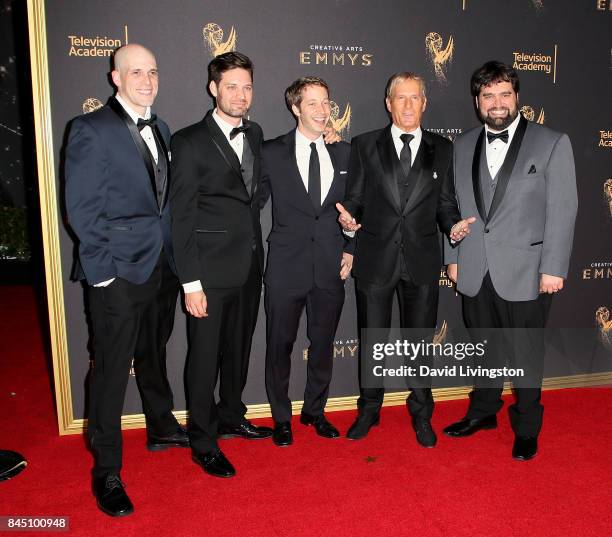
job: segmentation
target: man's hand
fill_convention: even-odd
[[[466,235],[470,233],[470,225],[476,221],[476,217],[471,217],[458,221],[451,229],[450,238],[456,242],[461,241]]]
[[[353,255],[343,252],[341,263],[340,276],[342,280],[346,280],[350,274],[352,269],[353,261]]]
[[[205,293],[202,291],[197,291],[190,293],[185,293],[185,305],[188,312],[195,317],[200,318],[208,316],[207,309],[207,301]]]
[[[332,126],[328,126],[323,133],[324,139],[325,144],[333,144],[342,141],[342,139],[338,132],[334,130]]]
[[[564,284],[564,279],[560,277],[545,274],[541,274],[540,281],[540,286],[539,293],[546,293],[550,294],[555,293],[562,289]]]
[[[336,203],[336,207],[340,214],[339,215],[338,221],[342,227],[346,231],[355,231],[361,228],[361,224],[357,224],[355,219],[351,215],[340,203]]]
[[[454,263],[448,265],[446,270],[448,278],[454,283],[457,283],[458,271],[458,264]]]

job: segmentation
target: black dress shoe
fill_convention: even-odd
[[[290,422],[282,422],[276,423],[272,436],[274,444],[280,447],[285,447],[291,445],[293,442],[293,437]]]
[[[124,485],[118,475],[108,475],[94,480],[94,491],[99,509],[110,516],[116,517],[125,516],[133,513],[134,509],[132,504],[124,489]]]
[[[179,426],[178,430],[174,434],[166,436],[159,436],[152,434],[147,434],[147,449],[150,451],[162,451],[174,447],[189,447],[190,445],[187,433],[183,427]]]
[[[517,436],[515,439],[512,452],[512,457],[517,460],[524,461],[530,460],[536,456],[538,446],[537,441],[537,437],[521,437]]]
[[[10,479],[18,474],[27,466],[27,462],[23,456],[17,452],[5,450],[0,450],[0,481],[6,480]]]
[[[375,414],[371,415],[359,414],[357,418],[348,431],[346,435],[347,438],[353,440],[358,440],[366,437],[371,427],[379,425],[380,417],[378,413]]]
[[[493,415],[477,419],[471,419],[465,418],[454,423],[446,427],[443,431],[446,435],[453,437],[463,437],[471,435],[482,429],[495,429],[497,426],[497,419],[495,413]]]
[[[436,445],[437,439],[436,435],[432,427],[429,419],[417,417],[412,417],[412,424],[416,434],[416,439],[421,446],[428,448],[432,448]]]
[[[224,455],[220,449],[205,453],[193,453],[193,461],[202,466],[205,472],[216,477],[227,478],[232,477],[236,474],[234,467]]]
[[[338,438],[340,435],[339,431],[329,422],[323,414],[315,416],[305,413],[301,413],[300,420],[301,423],[308,426],[313,425],[317,434],[322,437],[329,438]]]
[[[233,426],[229,425],[220,425],[218,429],[218,437],[222,439],[226,439],[235,437],[239,437],[250,440],[257,439],[264,439],[272,436],[273,430],[269,427],[257,427],[247,421],[245,423]]]

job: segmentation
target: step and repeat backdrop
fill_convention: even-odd
[[[111,52],[125,43],[142,43],[156,54],[161,81],[155,111],[175,130],[200,120],[213,104],[206,92],[206,65],[216,55],[233,49],[248,54],[255,64],[254,101],[249,117],[261,124],[267,139],[291,130],[295,124],[284,104],[284,89],[301,75],[319,75],[329,83],[333,102],[332,123],[345,140],[388,123],[384,100],[385,82],[393,72],[408,70],[421,74],[427,82],[428,105],[423,127],[451,138],[478,125],[468,84],[473,70],[491,58],[510,63],[518,70],[521,80],[520,107],[527,119],[570,134],[575,154],[578,181],[579,209],[571,265],[566,289],[555,297],[550,326],[559,328],[553,355],[565,358],[548,360],[546,376],[560,377],[609,371],[612,334],[612,113],[612,0],[381,0],[249,1],[184,0],[77,2],[66,0],[45,0],[44,7],[55,179],[61,266],[56,277],[61,282],[66,345],[56,357],[56,367],[70,373],[63,397],[75,421],[85,416],[85,380],[90,363],[88,329],[82,285],[69,280],[75,246],[65,222],[61,157],[69,120],[102,106],[113,92],[109,79]],[[353,282],[349,281],[344,309],[334,348],[335,367],[331,398],[358,394],[357,369],[359,344]],[[187,348],[185,318],[179,303],[174,333],[168,347],[168,370],[177,409],[184,409],[183,369]],[[264,386],[265,316],[262,307],[253,345],[249,380],[243,398],[250,405],[267,403]],[[438,331],[443,335],[461,326],[460,300],[442,269]],[[294,351],[290,392],[293,400],[302,400],[308,343],[303,324]],[[131,380],[123,414],[140,414],[141,407],[135,383]],[[265,234],[270,229],[270,210],[267,206],[261,215]]]

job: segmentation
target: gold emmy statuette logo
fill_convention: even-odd
[[[610,312],[608,308],[604,306],[600,306],[596,311],[595,316],[596,322],[598,326],[599,332],[599,339],[604,345],[610,349],[612,349],[612,321],[610,318]]]
[[[454,47],[454,40],[451,35],[445,48],[443,50],[443,40],[439,33],[431,32],[426,37],[425,42],[426,48],[434,68],[435,74],[439,82],[447,82],[445,71],[449,62],[452,62]]]
[[[235,29],[232,25],[228,38],[223,42],[224,34],[224,30],[217,24],[212,22],[205,25],[202,30],[204,43],[214,57],[227,52],[235,51],[237,38]]]
[[[334,130],[341,136],[346,130],[346,136],[350,136],[351,109],[350,102],[346,106],[343,114],[340,118],[340,106],[334,101],[330,101],[330,105],[331,109],[330,114],[330,120],[329,122]]]
[[[438,331],[434,334],[433,341],[434,344],[443,344],[446,340],[448,329],[448,325],[446,320],[444,321],[443,321],[442,325]]]
[[[535,112],[533,108],[528,105],[524,105],[520,110],[521,114],[529,121],[532,122],[534,121],[539,124],[544,124],[545,120],[545,112],[542,108],[536,120],[535,119]]]
[[[84,114],[90,113],[102,107],[103,103],[96,98],[87,98],[82,104],[82,110]]]
[[[609,204],[610,215],[612,218],[612,178],[609,178],[604,182],[603,187],[604,198],[607,203]]]

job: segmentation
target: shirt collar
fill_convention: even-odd
[[[226,137],[229,139],[231,131],[233,130],[234,126],[230,124],[226,121],[217,113],[217,109],[215,108],[212,113],[212,116],[215,121]],[[237,126],[238,127],[243,125],[242,118]]]
[[[303,147],[309,147],[313,141],[319,147],[323,142],[323,135],[321,135],[315,140],[311,140],[301,133],[297,127],[295,131],[296,135],[296,146]]]
[[[406,132],[401,129],[392,123],[391,130],[392,137],[396,139],[401,141],[400,136]],[[414,136],[413,141],[419,143],[421,139],[422,135],[422,130],[420,126],[413,130],[406,133]]]
[[[522,115],[519,113],[515,119],[507,128],[500,131],[491,129],[486,123],[485,126],[485,135],[489,132],[496,133],[503,132],[503,130],[508,130],[508,143],[509,145],[517,128]],[[487,143],[489,143],[488,140],[487,138]]]
[[[115,97],[118,102],[119,102],[126,112],[136,124],[140,118],[145,119],[149,119],[151,116],[151,108],[149,107],[146,108],[144,116],[141,116],[134,111],[118,93]]]

